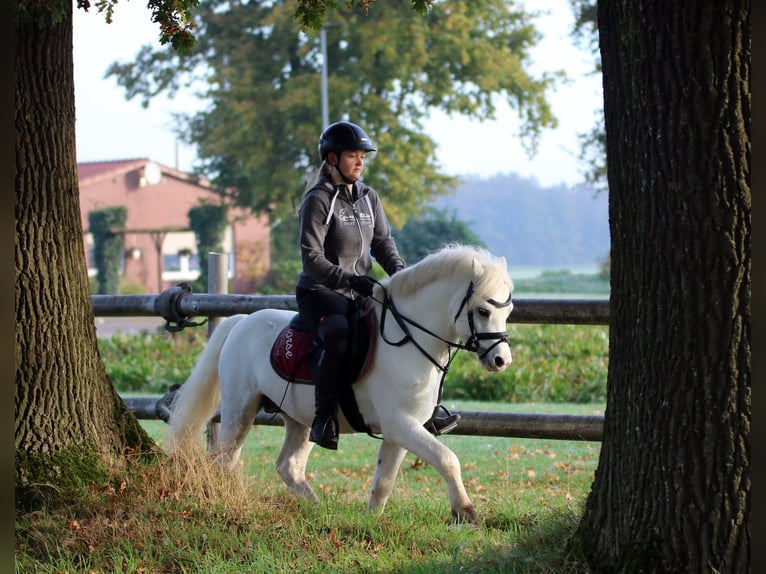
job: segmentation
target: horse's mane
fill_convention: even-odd
[[[486,268],[493,268],[498,259],[484,248],[459,244],[449,244],[430,254],[415,264],[400,271],[388,279],[388,289],[394,295],[408,296],[418,292],[425,285],[440,277],[453,276],[457,274],[471,274],[473,260],[475,259]],[[513,284],[507,274],[503,273],[501,277],[488,282],[484,280],[490,277],[484,277],[480,285],[474,285],[477,292],[496,288],[498,279],[507,284],[509,289],[513,290]]]

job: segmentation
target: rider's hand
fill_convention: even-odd
[[[364,296],[371,296],[372,294],[375,283],[369,276],[363,275],[352,275],[348,280],[350,287],[356,292]]]

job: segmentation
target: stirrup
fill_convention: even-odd
[[[437,436],[449,433],[456,428],[461,417],[460,415],[451,413],[447,408],[440,404],[438,404],[434,409],[432,416],[423,426],[431,433]],[[442,410],[445,414],[438,416],[436,415]]]
[[[330,417],[323,421],[314,419],[309,437],[309,441],[315,443],[324,448],[331,450],[337,450],[338,446],[338,424],[336,420]]]

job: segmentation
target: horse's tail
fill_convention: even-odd
[[[220,406],[221,396],[218,373],[219,358],[221,350],[233,327],[247,315],[241,314],[229,317],[217,325],[206,346],[197,361],[189,377],[177,391],[170,410],[168,430],[167,451],[172,454],[199,445],[199,438],[204,427]]]

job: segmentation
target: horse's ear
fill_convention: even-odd
[[[504,256],[500,256],[498,260],[498,265],[502,267],[503,269],[507,269],[507,262],[505,257]]]
[[[476,258],[472,258],[472,269],[473,277],[474,281],[478,280],[485,272],[484,267],[478,262]]]

